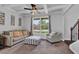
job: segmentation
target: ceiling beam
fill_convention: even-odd
[[[1,5],[0,7],[1,7],[7,10],[17,13],[16,11],[8,6]]]
[[[59,9],[61,9],[65,7],[65,5],[61,5],[63,6],[59,6],[53,7],[48,9],[48,11],[53,11]]]
[[[64,5],[60,6],[52,7],[48,9],[46,4],[45,6],[44,4],[44,9],[42,10],[37,10],[40,12],[44,12],[48,13],[50,11],[54,11],[58,9],[62,9],[66,6]]]
[[[17,13],[14,9],[7,7],[3,7],[4,9],[12,12]]]
[[[23,7],[27,7],[27,8],[29,7],[25,4],[13,4],[11,5],[7,5],[7,7],[11,7],[9,8],[15,7],[19,7],[17,6]],[[6,5],[4,6],[6,7]]]
[[[64,14],[70,9],[73,4],[70,4],[66,6],[64,10],[63,9]]]
[[[32,11],[26,10],[24,11],[20,11],[17,13],[30,13]]]

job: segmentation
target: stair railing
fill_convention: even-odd
[[[79,18],[78,21],[73,25],[75,26],[71,27],[71,41],[75,41],[72,39],[76,36],[77,39],[78,35],[78,33],[74,33],[79,29],[75,29],[77,28],[79,23]],[[77,34],[77,35],[76,35],[76,34]]]

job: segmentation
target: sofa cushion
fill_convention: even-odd
[[[16,37],[23,36],[23,35],[22,31],[14,31],[13,33],[13,37]]]
[[[18,37],[19,36],[19,32],[18,31],[14,31],[16,32],[13,32],[13,37]]]
[[[51,36],[55,35],[56,32],[53,32],[48,35]]]
[[[19,31],[19,36],[23,36],[23,35],[22,31]]]
[[[10,35],[8,31],[4,31],[3,34],[4,35]]]
[[[27,31],[23,31],[23,34],[24,36],[28,34],[28,32]]]
[[[13,32],[11,32],[13,31],[9,32],[9,36],[13,37]]]

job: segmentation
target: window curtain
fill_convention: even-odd
[[[49,16],[49,33],[51,33],[51,16]]]
[[[31,26],[30,31],[31,31],[30,35],[32,35],[32,15],[31,18]]]

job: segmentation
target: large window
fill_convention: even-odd
[[[49,33],[49,18],[47,17],[40,17],[36,18],[36,17],[32,19],[32,31],[33,35],[45,35]]]

